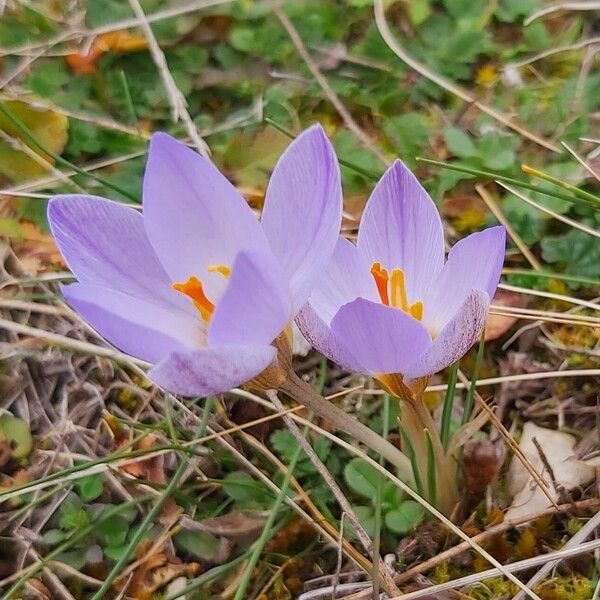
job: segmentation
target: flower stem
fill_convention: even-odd
[[[412,472],[410,461],[406,455],[385,439],[353,417],[331,403],[315,391],[313,387],[291,372],[285,381],[281,384],[280,389],[292,398],[305,406],[327,422],[348,434],[372,450],[378,453],[396,467],[402,474],[410,476]]]

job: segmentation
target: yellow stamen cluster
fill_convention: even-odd
[[[383,304],[399,309],[409,314],[419,321],[423,318],[423,303],[419,301],[409,304],[406,288],[405,275],[402,269],[397,268],[393,269],[390,276],[386,268],[382,268],[381,263],[375,262],[372,266],[370,272],[374,279],[381,300]]]

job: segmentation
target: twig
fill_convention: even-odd
[[[570,226],[595,237],[600,237],[600,231],[587,226],[565,216],[560,214],[555,211],[532,200],[510,186],[505,184],[500,181],[496,181],[496,183],[517,197],[531,206]]]
[[[506,229],[506,231],[530,264],[536,270],[541,270],[541,264],[533,254],[517,232],[514,229],[508,220],[502,212],[492,197],[487,191],[483,185],[479,184],[474,186],[478,193],[490,210],[498,220]]]
[[[584,1],[567,2],[559,3],[545,7],[533,13],[525,19],[523,24],[527,26],[538,19],[562,10],[569,11],[575,11],[600,10],[600,2],[588,0],[582,0]]]
[[[390,30],[385,15],[385,7],[384,0],[374,0],[375,21],[382,37],[388,46],[400,59],[417,72],[442,88],[495,119],[502,124],[541,146],[558,153],[562,152],[560,147],[530,131],[503,113],[483,103],[466,90],[450,81],[444,77],[434,72],[425,65],[419,62],[409,55],[397,41]]]
[[[541,567],[527,583],[528,586],[535,586],[545,579],[545,578],[558,564],[567,555],[571,556],[580,553],[585,546],[584,540],[591,536],[600,525],[600,512],[598,512],[576,533],[572,537],[563,547],[559,552],[555,553],[557,556],[555,560],[549,560],[549,557],[543,562]],[[523,600],[524,596],[518,592],[512,600]],[[588,542],[588,545],[598,544],[598,539],[593,542]],[[565,552],[564,556],[559,553]]]
[[[107,33],[123,30],[140,25],[144,19],[134,18],[119,20],[91,29],[81,29],[72,31],[66,38],[63,33],[44,41],[25,44],[5,49],[0,48],[0,56],[5,55],[18,55],[34,51],[43,47],[51,47],[63,41],[87,37],[95,37]],[[172,18],[207,8],[232,3],[234,0],[195,0],[187,4],[175,6],[147,15],[145,20],[150,23]]]
[[[140,4],[139,0],[129,0],[130,5],[140,22],[140,26],[148,43],[151,55],[163,81],[171,105],[172,113],[172,118],[174,122],[181,120],[197,151],[203,156],[208,159],[210,158],[210,151],[208,146],[202,138],[187,109],[187,103],[185,98],[177,86],[170,71],[164,54],[158,43],[146,16]]]
[[[592,499],[579,502],[575,504],[571,503],[559,505],[558,511],[553,506],[537,513],[520,517],[516,519],[508,519],[501,523],[483,531],[471,538],[478,543],[481,543],[490,538],[503,533],[509,530],[530,522],[547,515],[552,515],[570,510],[585,507],[597,507],[600,501],[597,499]],[[420,574],[430,571],[438,565],[455,557],[468,550],[470,546],[463,541],[455,546],[438,554],[431,558],[418,564],[410,569],[397,575],[394,579],[398,584],[407,581]]]
[[[553,565],[549,568],[553,568],[555,564],[563,559],[593,551],[600,547],[600,540],[594,540],[574,547],[566,548],[520,561],[504,565],[503,569],[514,577],[512,574],[518,572],[542,565],[538,573],[542,571],[546,565]],[[401,596],[391,598],[390,600],[414,600],[418,598],[425,598],[440,592],[462,588],[499,575],[501,574],[497,568],[493,568],[485,571],[446,582],[441,584],[435,585],[413,592],[408,593]],[[517,596],[514,600],[521,597]]]
[[[380,150],[368,134],[360,127],[322,73],[317,64],[309,53],[297,30],[285,12],[280,7],[274,7],[273,11],[288,34],[296,49],[316,80],[323,90],[327,98],[338,112],[345,124],[357,137],[361,144],[373,152],[383,164],[388,165],[391,163]]]

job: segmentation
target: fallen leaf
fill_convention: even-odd
[[[129,463],[122,463],[120,469],[136,478],[142,478],[153,482],[162,484],[166,483],[166,478],[164,462],[164,454],[162,454],[143,460],[136,460]],[[153,434],[149,434],[141,439],[135,446],[135,450],[148,450],[157,445],[158,437]]]
[[[146,39],[141,36],[135,36],[124,30],[111,32],[98,36],[94,41],[90,48],[82,52],[75,52],[65,56],[65,61],[71,69],[74,74],[78,75],[95,73],[97,69],[97,62],[101,56],[108,52],[119,53],[135,52],[146,49],[148,46]]]
[[[489,314],[486,322],[485,331],[485,341],[492,341],[497,339],[506,333],[517,321],[518,317],[508,316],[510,317],[493,314]],[[527,300],[524,295],[502,289],[498,289],[493,299],[494,305],[516,308],[522,308],[527,306]]]
[[[41,145],[56,154],[61,153],[68,139],[68,118],[53,110],[36,108],[27,102],[16,100],[1,101],[3,106],[15,117],[22,121]],[[32,147],[22,136],[18,128],[4,115],[0,113],[0,129],[15,141],[11,143],[5,139],[0,139],[0,174],[14,182],[19,182],[41,177],[48,172],[48,167],[37,162],[17,147],[20,143]],[[47,163],[53,164],[51,157],[42,153],[36,148],[31,148]]]
[[[595,466],[576,459],[575,452],[576,438],[569,434],[540,427],[532,422],[527,422],[524,426],[519,448],[535,469],[549,485],[549,494],[555,501],[559,500],[561,488],[568,491],[592,481],[595,476]],[[537,513],[552,505],[547,497],[522,464],[518,457],[513,456],[509,467],[507,480],[509,493],[513,499],[506,515],[507,520]],[[544,459],[550,467],[552,474],[548,472]],[[540,449],[545,459],[540,456]],[[553,475],[556,485],[552,480]]]
[[[182,522],[183,529],[203,531],[230,538],[253,538],[263,529],[266,517],[262,515],[245,513],[240,511],[233,511],[221,516],[205,519],[201,521],[194,521],[191,519],[183,519]]]

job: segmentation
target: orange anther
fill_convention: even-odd
[[[177,291],[186,295],[192,299],[195,306],[199,311],[203,320],[207,322],[210,318],[214,309],[214,305],[205,295],[201,281],[196,276],[192,276],[184,283],[173,283],[172,288]]]
[[[372,266],[370,271],[373,277],[382,302],[384,304],[389,305],[388,288],[388,284],[389,278],[388,273],[386,269],[381,267],[381,263],[375,262]]]

